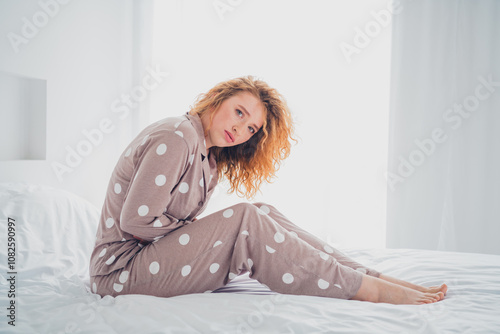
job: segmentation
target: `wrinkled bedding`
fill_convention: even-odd
[[[71,193],[46,186],[0,183],[0,234],[2,238],[0,249],[0,304],[3,310],[0,326],[0,333],[422,333],[500,333],[500,256],[494,255],[403,249],[342,249],[351,257],[386,274],[427,286],[446,282],[450,289],[444,301],[427,305],[396,305],[340,300],[320,297],[285,295],[273,292],[246,275],[241,275],[222,288],[211,293],[195,294],[166,298],[138,295],[129,295],[103,298],[90,292],[88,273],[88,258],[93,246],[99,211],[88,202]],[[15,265],[15,298],[9,297],[11,271],[7,266],[7,224],[9,218],[15,219],[16,260]],[[15,300],[15,327],[8,324],[7,308],[11,300]]]

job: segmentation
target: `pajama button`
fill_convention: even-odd
[[[201,201],[198,203],[199,204],[197,205],[201,207],[203,204],[203,202]]]

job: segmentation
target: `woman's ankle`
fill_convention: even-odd
[[[355,296],[350,299],[356,300],[373,302],[375,303],[379,302],[380,292],[380,288],[379,283],[377,278],[372,277],[368,275],[363,275],[361,285],[357,292]]]

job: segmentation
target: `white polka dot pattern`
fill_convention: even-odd
[[[124,271],[120,274],[119,279],[120,283],[125,283],[128,279],[129,275],[129,271]]]
[[[150,273],[153,274],[153,275],[158,273],[160,268],[159,263],[155,261],[154,261],[150,264],[149,269]]]
[[[104,256],[106,254],[107,248],[105,248],[99,253],[98,257],[100,258]]]
[[[285,238],[284,234],[280,233],[281,232],[276,232],[274,236],[274,240],[278,243],[280,243],[284,242]]]
[[[328,288],[329,287],[329,283],[326,281],[322,279],[319,279],[318,282],[318,287],[323,290]]]
[[[166,152],[167,148],[166,144],[161,144],[157,147],[156,152],[158,155],[162,155]]]
[[[287,284],[291,284],[294,280],[294,279],[293,275],[289,273],[285,273],[282,277],[283,282]]]
[[[259,212],[259,213],[268,214],[270,213],[270,210],[268,206],[262,205],[260,208],[260,209],[262,212],[263,213]]]
[[[186,182],[182,182],[179,187],[179,191],[182,193],[187,193],[189,190],[189,186]]]
[[[212,274],[218,271],[218,270],[220,266],[218,263],[215,263],[211,264],[209,269]]]
[[[233,209],[228,209],[223,212],[223,216],[226,218],[230,218],[233,215],[234,211]]]
[[[266,250],[270,253],[274,253],[276,250],[272,248],[267,245],[266,246]]]
[[[190,239],[190,236],[187,234],[182,234],[179,238],[179,242],[181,245],[185,245],[189,243]]]
[[[331,279],[331,267],[337,265],[332,256],[336,250],[325,242],[314,243],[314,248],[302,248],[305,243],[299,243],[299,232],[289,231],[283,228],[286,224],[273,206],[263,203],[254,205],[240,205],[228,207],[200,224],[208,223],[206,231],[218,230],[213,233],[198,232],[193,226],[184,227],[179,234],[167,234],[165,240],[153,245],[140,244],[127,233],[119,234],[120,213],[109,211],[100,223],[104,233],[95,243],[101,242],[111,235],[118,241],[125,235],[130,241],[115,246],[102,246],[98,253],[100,264],[105,261],[109,269],[115,270],[112,265],[123,265],[125,257],[117,248],[130,246],[130,250],[144,254],[134,273],[123,269],[105,283],[99,283],[99,293],[132,293],[136,281],[151,281],[151,287],[157,289],[164,281],[163,276],[170,275],[181,284],[196,286],[195,280],[209,280],[218,281],[235,279],[245,267],[257,280],[261,278],[279,291],[299,291],[306,285],[315,290],[318,295],[342,294],[341,285],[333,283],[343,281]],[[125,215],[135,221],[147,220],[149,228],[161,228],[149,230],[152,234],[147,236],[140,234],[144,239],[155,242],[163,238],[162,234],[168,232],[162,221],[167,225],[168,218],[162,216],[161,212],[184,220],[196,216],[199,210],[206,205],[206,186],[216,187],[217,172],[213,169],[207,170],[207,159],[201,161],[199,152],[206,153],[201,143],[203,138],[191,141],[192,132],[187,130],[190,122],[183,123],[181,127],[173,129],[172,125],[180,119],[176,119],[163,128],[171,130],[163,137],[152,135],[139,137],[132,146],[126,148],[125,156],[147,152],[149,169],[134,169],[128,177],[139,176],[137,185],[128,189],[128,178],[113,176],[109,189],[111,200],[117,200],[133,189],[141,189],[134,196]],[[212,244],[216,253],[194,247],[200,238]],[[300,261],[306,255],[313,261],[314,273],[309,272]],[[156,257],[156,254],[183,254],[170,262]],[[234,266],[235,261],[227,262],[227,255],[236,255],[241,267]],[[259,269],[273,267],[273,275],[261,274]],[[296,270],[289,262],[279,260],[289,258],[303,269]],[[129,167],[133,158],[125,158],[120,161]],[[176,182],[178,191],[169,190],[171,181]],[[171,202],[163,201],[167,194],[176,198]],[[188,169],[181,175],[174,175],[184,167]],[[133,174],[138,170],[149,170],[145,173]],[[97,290],[97,285],[93,282],[91,290]],[[141,196],[150,190],[152,196]],[[214,195],[223,186],[214,188]],[[168,192],[165,196],[153,196],[157,194]],[[180,225],[173,219],[173,225]],[[103,272],[107,268],[97,268]],[[137,147],[141,141],[144,146]],[[177,160],[182,156],[184,161]],[[197,262],[191,262],[195,257]],[[362,273],[363,268],[357,270]]]
[[[112,218],[108,218],[105,223],[105,224],[107,228],[111,228],[114,224],[114,219]]]
[[[191,266],[190,265],[186,265],[182,268],[181,273],[183,277],[184,275],[184,277],[190,274],[191,270]]]
[[[141,216],[145,216],[147,215],[149,211],[149,207],[146,205],[141,205],[138,209],[138,214]]]
[[[115,255],[112,255],[105,263],[108,265],[110,265],[114,262],[116,258]]]
[[[166,183],[166,179],[165,175],[158,175],[155,179],[155,184],[158,186],[162,186]]]

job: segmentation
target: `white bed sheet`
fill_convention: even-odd
[[[343,250],[350,256],[389,275],[425,285],[435,285],[445,282],[450,286],[445,300],[434,304],[414,306],[382,304],[317,297],[278,294],[270,291],[245,275],[239,276],[228,285],[214,293],[193,294],[169,298],[135,295],[102,298],[90,292],[87,262],[94,241],[98,210],[87,202],[71,194],[42,186],[11,184],[0,184],[0,204],[1,235],[5,236],[5,226],[7,217],[17,217],[18,256],[16,296],[16,327],[8,326],[5,308],[9,303],[7,278],[5,237],[0,243],[0,306],[4,310],[0,325],[0,333],[416,333],[500,333],[500,256],[493,255],[416,250],[362,249]]]

